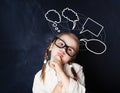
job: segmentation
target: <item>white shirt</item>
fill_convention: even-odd
[[[58,75],[56,75],[56,73],[47,63],[45,73],[46,73],[45,78],[44,84],[43,82],[40,78],[41,72],[41,70],[38,72],[37,73],[35,76],[33,84],[33,88],[32,89],[33,93],[51,93],[54,88],[60,79]],[[78,76],[78,80],[77,81],[73,79],[73,74],[72,74],[70,66],[67,64],[64,66],[64,70],[67,75],[70,76],[70,82],[68,90],[65,92],[64,86],[62,89],[62,93],[85,93],[85,79],[83,71],[83,67],[80,65],[76,63],[73,63],[72,65],[76,72]]]

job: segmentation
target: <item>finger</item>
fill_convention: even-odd
[[[61,64],[62,66],[63,62],[62,57],[59,57],[58,65],[59,64]]]
[[[60,61],[63,62],[62,57],[60,57]]]
[[[54,68],[56,66],[53,64],[51,64],[52,68]]]
[[[51,62],[51,64],[54,68],[55,67],[55,63],[53,62]]]
[[[53,62],[51,62],[51,66],[54,70],[56,66],[56,62],[51,61]]]

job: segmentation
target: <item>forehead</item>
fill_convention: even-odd
[[[79,46],[78,43],[74,37],[70,35],[65,35],[67,34],[61,36],[58,38],[60,38],[69,46],[75,48],[73,49],[78,49]]]

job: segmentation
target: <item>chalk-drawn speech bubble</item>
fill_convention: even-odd
[[[107,47],[105,43],[97,39],[88,39],[90,40],[85,39],[81,39],[79,40],[85,42],[85,46],[87,50],[93,53],[98,55],[101,54],[102,54],[106,51]]]
[[[45,13],[45,16],[46,20],[54,24],[51,26],[55,27],[55,31],[56,29],[59,33],[60,31],[57,26],[57,24],[61,22],[61,16],[60,15],[56,10],[52,9],[48,11]]]
[[[80,34],[85,33],[83,32],[88,32],[97,37],[99,36],[104,27],[100,24],[92,19],[88,17],[82,27],[82,31],[81,29]]]
[[[75,28],[77,20],[78,21],[79,21],[79,17],[77,13],[71,9],[69,8],[65,8],[64,10],[63,8],[62,15],[63,17],[72,22],[73,22],[73,25],[72,30]]]

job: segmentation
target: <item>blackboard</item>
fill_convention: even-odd
[[[94,54],[86,50],[87,51],[81,51],[81,52],[77,61],[84,67],[84,71],[85,75],[87,93],[104,93],[102,92],[109,93],[114,93],[119,90],[120,78],[120,67],[119,69],[120,63],[119,57],[120,49],[120,42],[119,44],[120,36],[120,25],[119,27],[120,21],[120,1],[118,0],[0,0],[0,75],[0,93],[32,93],[32,87],[34,76],[38,70],[40,70],[42,66],[45,49],[46,49],[50,40],[54,35],[50,28],[50,27],[47,20],[46,20],[44,15],[47,11],[51,9],[55,9],[60,12],[65,8],[68,7],[75,10],[76,12],[81,13],[95,20],[99,23],[103,25],[104,27],[105,36],[104,37],[105,41],[104,41],[107,47],[107,49],[103,54],[99,55]]]

